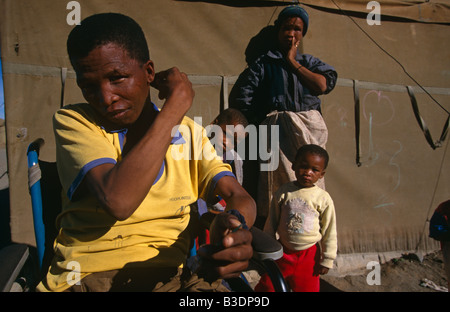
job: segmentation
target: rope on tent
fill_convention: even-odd
[[[356,152],[356,163],[359,168],[361,166],[360,157],[360,101],[358,85],[359,85],[359,81],[357,80],[353,80],[353,86],[354,100],[355,104],[354,105],[355,126],[355,130]]]
[[[418,121],[419,125],[423,132],[427,141],[432,148],[435,149],[442,146],[442,142],[445,141],[448,131],[450,120],[450,115],[448,116],[443,128],[440,138],[438,141],[434,142],[431,136],[431,134],[424,120],[420,114],[416,99],[413,91],[411,87],[407,85],[407,90],[411,100],[411,102],[416,119]]]
[[[60,107],[62,108],[64,105],[64,97],[65,87],[67,75],[67,68],[63,67],[61,69],[61,81],[62,85],[61,92],[61,98]]]
[[[222,76],[222,99],[223,105],[222,105],[224,110],[228,108],[229,105],[228,100],[228,85],[229,85],[228,81],[228,77],[226,76]]]

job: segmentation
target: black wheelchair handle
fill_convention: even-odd
[[[254,257],[260,260],[270,259],[273,260],[277,260],[283,256],[283,248],[281,244],[274,238],[268,234],[256,227],[251,227],[250,231],[253,237],[252,241],[252,245],[254,250]]]
[[[39,138],[30,143],[27,150],[27,154],[34,151],[35,152],[39,155],[39,152],[41,148],[45,143],[45,140],[43,138]]]
[[[283,249],[281,244],[275,239],[271,236],[258,228],[253,227],[249,230],[252,234],[253,257],[259,260],[263,260],[268,259],[276,260],[282,257],[283,253]],[[200,218],[201,222],[208,230],[216,214],[209,212],[205,212]]]

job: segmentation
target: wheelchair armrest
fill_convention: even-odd
[[[253,257],[260,261],[268,259],[275,260],[280,259],[283,255],[283,248],[281,244],[276,240],[268,234],[259,229],[255,227],[251,227],[250,231],[253,237],[252,244],[254,252]]]

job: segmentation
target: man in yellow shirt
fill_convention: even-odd
[[[55,114],[54,119],[58,171],[66,196],[62,212],[58,218],[60,231],[55,243],[55,256],[47,275],[38,286],[38,291],[63,291],[166,290],[164,284],[170,280],[179,280],[175,290],[182,290],[184,281],[192,277],[183,269],[190,244],[193,238],[189,227],[191,205],[199,198],[207,199],[219,196],[227,201],[227,211],[215,218],[213,229],[223,247],[219,251],[202,255],[215,263],[215,277],[233,277],[246,268],[252,253],[250,232],[240,226],[243,222],[249,229],[254,222],[256,211],[255,203],[237,182],[228,165],[215,155],[214,149],[201,127],[185,116],[193,101],[194,91],[186,75],[175,68],[157,73],[150,58],[144,34],[138,24],[130,18],[121,14],[105,13],[88,17],[72,30],[67,43],[69,57],[77,76],[77,82],[87,103],[66,106]],[[166,100],[161,110],[152,104],[149,94],[150,85],[159,90],[159,97]]]

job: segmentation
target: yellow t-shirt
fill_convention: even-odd
[[[68,279],[73,278],[73,268],[80,268],[81,278],[92,272],[99,272],[129,267],[178,267],[184,264],[192,238],[186,229],[190,218],[190,206],[200,197],[206,199],[213,190],[218,179],[226,175],[232,175],[229,165],[225,164],[217,156],[202,127],[188,118],[184,118],[178,130],[173,132],[173,139],[157,178],[145,199],[133,214],[125,221],[118,221],[104,211],[92,195],[73,201],[72,196],[86,174],[91,168],[104,163],[115,163],[121,160],[122,145],[126,129],[110,130],[102,127],[99,117],[88,104],[69,105],[54,115],[54,123],[57,151],[57,162],[60,179],[65,193],[62,212],[57,219],[60,231],[55,243],[55,257],[46,278],[38,285],[38,290],[63,291],[69,287]]]

